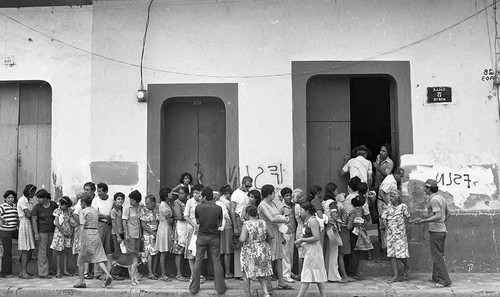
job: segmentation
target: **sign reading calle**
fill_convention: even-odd
[[[428,87],[427,90],[427,103],[448,103],[452,102],[452,100],[451,87]]]

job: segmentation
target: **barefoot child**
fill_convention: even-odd
[[[59,201],[60,207],[54,210],[53,214],[54,218],[55,216],[54,223],[56,227],[54,233],[52,242],[50,248],[56,251],[56,259],[57,267],[56,278],[61,278],[61,256],[63,259],[63,273],[62,275],[66,276],[70,275],[67,269],[68,267],[68,255],[69,251],[72,246],[72,242],[73,228],[70,224],[70,218],[72,214],[72,209],[69,208],[72,206],[71,200],[66,196],[62,196]]]
[[[400,280],[397,265],[397,259],[400,259],[404,265],[403,281],[409,278],[409,268],[407,258],[409,258],[409,253],[406,233],[405,218],[410,217],[406,204],[402,203],[401,195],[399,191],[392,191],[389,196],[391,203],[383,213],[382,217],[385,221],[386,226],[387,248],[387,255],[390,259],[393,270],[393,276],[389,281],[389,283],[395,282]]]

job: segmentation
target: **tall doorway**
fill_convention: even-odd
[[[379,76],[362,76],[356,77],[343,75],[321,75],[312,77],[308,80],[306,88],[307,114],[307,186],[318,185],[324,187],[329,181],[338,184],[340,191],[346,191],[348,178],[339,174],[343,165],[345,156],[351,153],[353,147],[364,144],[373,152],[369,158],[373,162],[382,143],[391,143],[391,133],[392,129],[391,118],[391,81],[389,77]]]
[[[226,113],[223,101],[216,97],[175,97],[165,100],[162,106],[160,155],[161,169],[161,187],[170,187],[179,183],[179,178],[182,173],[187,172],[193,176],[193,184],[199,183],[217,189],[226,182]]]
[[[40,188],[44,188],[50,191],[51,175],[51,86],[45,82],[24,82],[20,83],[8,83],[0,84],[0,135],[4,141],[0,149],[0,158],[3,162],[3,166],[0,172],[0,190],[14,189],[21,194],[26,184],[33,184]]]

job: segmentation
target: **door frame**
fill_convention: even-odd
[[[410,62],[406,61],[292,61],[292,113],[293,135],[293,183],[294,187],[305,189],[307,185],[307,104],[306,89],[308,80],[313,76],[324,75],[359,76],[365,75],[370,76],[384,75],[391,78],[391,112],[392,140],[395,144],[393,150],[394,155],[399,156],[413,153],[413,143],[411,101]],[[400,160],[394,160],[397,165]]]
[[[161,164],[160,160],[162,107],[164,102],[171,98],[188,97],[213,97],[220,98],[224,104],[226,112],[226,179],[229,178],[229,169],[239,165],[239,145],[238,112],[238,84],[232,83],[220,83],[208,84],[148,84],[148,104],[147,108],[148,112],[147,143],[147,194],[156,194],[160,191],[161,175]]]

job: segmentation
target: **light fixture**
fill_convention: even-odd
[[[141,89],[137,91],[137,96],[138,102],[146,102],[147,100],[147,91],[143,89]]]

